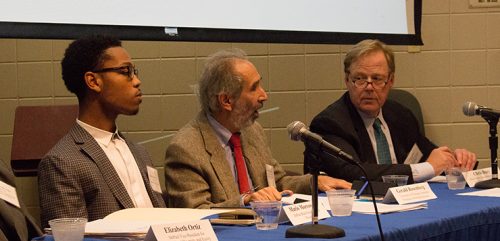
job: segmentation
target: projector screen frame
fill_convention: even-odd
[[[284,43],[307,44],[354,44],[364,39],[378,39],[390,45],[423,45],[421,33],[422,0],[414,0],[414,34],[391,34],[369,33],[328,32],[294,31],[256,30],[228,29],[198,28],[176,28],[174,34],[170,33],[166,33],[166,28],[162,27],[130,26],[106,25],[68,24],[40,23],[0,22],[0,38],[43,39],[74,39],[91,34],[103,34],[112,35],[124,40],[161,41],[185,41],[208,42],[235,42],[258,43]]]

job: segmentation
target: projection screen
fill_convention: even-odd
[[[208,41],[235,42],[327,43],[350,44],[365,38],[378,38],[390,44],[401,44],[418,45],[422,44],[420,35],[421,17],[421,0],[257,0],[247,1],[213,0],[143,0],[139,1],[125,0],[11,0],[3,3],[0,19],[0,38],[43,38],[56,39],[73,38],[92,33],[105,33],[115,35],[123,39],[134,40]]]

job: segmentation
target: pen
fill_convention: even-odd
[[[252,188],[243,194],[251,194],[257,190],[259,187],[260,189],[260,185],[258,185]]]
[[[365,182],[356,195],[356,198],[359,199],[359,198],[366,188],[368,184],[368,181],[365,181]]]

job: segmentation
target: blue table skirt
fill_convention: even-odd
[[[456,195],[457,193],[475,191],[476,189],[468,188],[461,190],[448,190],[447,184],[434,183],[430,186],[439,199],[427,200],[428,208],[406,212],[385,214],[380,216],[384,235],[386,240],[410,241],[415,240],[434,240],[439,241],[446,240],[463,241],[480,240],[500,240],[500,198],[463,196]],[[334,217],[319,221],[319,223],[338,227],[345,230],[347,236],[334,240],[380,240],[375,215],[353,213],[350,217]],[[280,225],[276,231],[257,231],[253,226],[245,227],[213,226],[219,240],[290,240],[285,238],[285,232],[292,225]]]
[[[448,190],[446,184],[434,183],[430,186],[439,199],[428,200],[428,208],[406,212],[385,214],[380,217],[386,240],[408,241],[419,240],[437,241],[450,240],[456,241],[500,240],[500,198],[486,197],[458,196],[457,193],[475,191],[476,189],[468,188],[461,190]],[[319,221],[320,223],[345,229],[346,237],[335,239],[340,241],[349,240],[363,241],[380,240],[375,215],[354,213],[348,217],[334,217]],[[255,226],[244,227],[234,226],[224,226],[212,225],[219,241],[240,240],[250,241],[279,240],[301,240],[299,239],[285,239],[285,231],[292,226],[288,224],[280,224],[277,230],[264,231],[256,230]],[[48,236],[44,239],[40,238],[36,240],[53,241],[52,237]],[[86,238],[85,241],[100,241],[103,239],[94,239]],[[328,240],[326,239],[312,239],[316,240]]]

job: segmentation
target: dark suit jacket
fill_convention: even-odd
[[[109,214],[122,209],[134,207],[133,203],[113,166],[100,146],[90,134],[76,123],[72,128],[49,152],[40,163],[38,171],[39,193],[41,209],[42,226],[47,227],[47,221],[54,218],[69,217],[84,217],[91,221],[103,218]],[[161,194],[152,190],[147,172],[146,166],[153,166],[149,156],[144,148],[126,140],[127,144],[137,163],[150,198],[154,207],[166,207]]]
[[[201,113],[193,120],[185,126],[174,136],[169,145],[166,152],[165,179],[169,207],[186,208],[204,208],[226,206],[237,207],[241,204],[239,191],[226,158],[224,150],[219,141],[205,114]],[[300,193],[310,193],[310,175],[296,176],[285,176],[285,172],[279,164],[272,156],[262,128],[257,122],[241,131],[241,141],[245,160],[250,177],[254,186],[262,188],[268,186],[265,165],[268,164],[274,167],[274,174],[278,190],[288,189]]]
[[[26,241],[42,235],[41,231],[34,219],[28,212],[21,199],[20,201],[18,194],[18,198],[20,203],[20,208],[17,207],[1,199],[0,200],[0,241]],[[15,179],[9,167],[2,161],[0,161],[0,180],[13,187],[16,188]]]
[[[370,180],[380,180],[382,175],[391,174],[404,174],[409,176],[409,183],[413,183],[412,175],[410,166],[403,164],[413,145],[417,144],[423,154],[423,156],[420,161],[425,161],[428,157],[430,152],[437,147],[424,136],[420,134],[418,122],[409,109],[391,100],[387,100],[382,109],[383,116],[390,130],[396,157],[399,164],[394,164],[378,165],[368,133],[360,116],[350,99],[347,91],[342,97],[317,115],[312,121],[310,127],[311,131],[319,134],[327,141],[338,147],[348,154],[352,155],[355,160],[361,163],[367,172]],[[359,168],[352,164],[350,164],[326,154],[321,154],[321,170],[331,176],[351,181],[359,179],[363,174]],[[314,161],[312,155],[315,152],[311,146],[306,145],[304,169],[308,171],[307,166]]]

